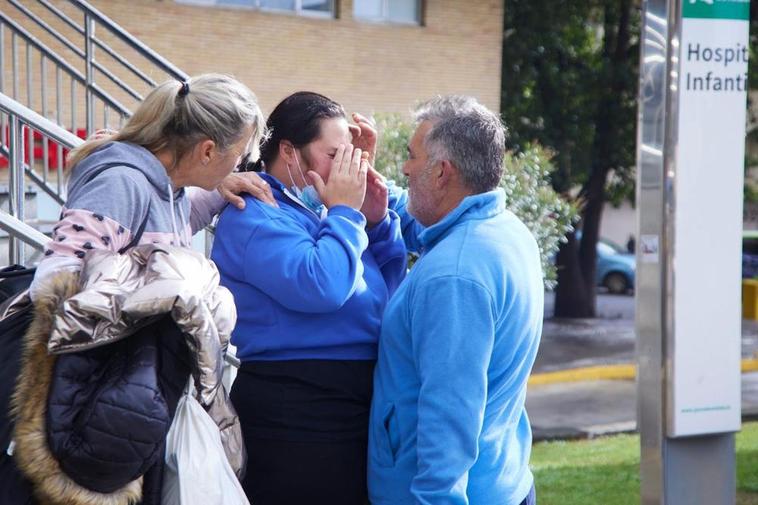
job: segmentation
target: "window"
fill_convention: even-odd
[[[409,24],[420,24],[421,18],[421,0],[354,0],[354,18],[369,21]]]
[[[176,0],[177,2],[189,4],[213,6],[225,6],[243,8],[258,9],[268,11],[290,12],[305,15],[311,15],[327,17],[334,17],[334,0]]]

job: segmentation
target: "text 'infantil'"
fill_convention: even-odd
[[[711,64],[714,69],[706,72],[686,72],[685,89],[689,91],[741,92],[747,91],[748,78],[746,71],[730,72],[729,68],[735,64],[747,64],[749,57],[749,51],[747,46],[739,43],[729,47],[713,47],[703,46],[699,43],[688,43],[686,53],[688,62],[702,62]]]

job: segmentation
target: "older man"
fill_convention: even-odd
[[[505,193],[498,188],[504,158],[504,128],[496,115],[469,97],[440,97],[423,104],[416,112],[417,128],[408,148],[409,158],[404,167],[410,190],[391,203],[406,216],[405,231],[407,245],[422,255],[389,303],[384,316],[376,370],[369,445],[369,492],[373,505],[442,504],[518,505],[535,503],[533,477],[528,467],[531,445],[531,430],[524,406],[527,381],[538,347],[543,315],[543,281],[537,244],[526,226],[506,208]]]

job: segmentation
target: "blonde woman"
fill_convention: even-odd
[[[0,464],[0,481],[28,494],[32,485],[41,502],[53,504],[75,503],[92,503],[159,505],[162,493],[163,465],[162,443],[190,371],[198,371],[203,363],[216,363],[209,331],[198,331],[194,342],[186,345],[176,324],[159,322],[139,333],[116,336],[125,346],[102,340],[50,359],[37,359],[39,350],[48,358],[48,324],[58,300],[66,299],[60,288],[69,289],[72,276],[55,275],[64,270],[78,272],[93,256],[88,251],[99,249],[122,253],[139,244],[152,243],[181,247],[190,246],[191,234],[205,226],[224,204],[223,195],[234,202],[233,193],[249,190],[265,200],[265,184],[250,175],[229,176],[242,157],[256,152],[266,125],[254,94],[241,83],[225,75],[205,74],[184,82],[166,81],[149,94],[120,132],[88,140],[70,154],[69,196],[31,287],[31,298],[37,301],[32,329],[25,335],[23,357],[14,397],[14,458],[30,485],[15,474],[9,478]],[[209,399],[215,420],[233,453],[242,445],[233,410],[229,407],[222,387]],[[238,463],[234,470],[241,473],[245,456],[231,453],[230,463]],[[174,266],[179,277],[201,276],[202,272],[182,271],[180,261]],[[218,379],[215,366],[206,371],[208,385]],[[96,332],[85,324],[66,335]],[[116,304],[103,304],[97,309],[117,313]],[[197,327],[214,322],[192,322]],[[109,399],[100,403],[100,391]],[[124,273],[109,271],[106,276]]]
[[[231,77],[218,74],[203,74],[185,82],[167,81],[152,91],[121,130],[113,135],[89,140],[71,152],[68,162],[71,171],[68,189],[68,199],[31,287],[32,299],[46,277],[61,270],[78,270],[88,250],[102,248],[121,252],[139,243],[189,246],[192,234],[206,226],[225,204],[225,198],[239,206],[245,204],[236,194],[250,192],[269,202],[274,202],[266,183],[253,174],[230,174],[243,156],[251,152],[256,157],[259,142],[265,130],[265,122],[255,96],[246,86]]]

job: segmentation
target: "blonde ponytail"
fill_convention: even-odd
[[[264,118],[254,94],[244,85],[232,77],[220,74],[202,74],[187,81],[188,93],[180,93],[184,84],[176,80],[166,81],[152,90],[119,132],[112,135],[92,138],[70,152],[67,162],[70,169],[104,144],[114,141],[128,142],[142,146],[154,154],[165,149],[170,149],[175,163],[198,142],[207,139],[213,140],[222,152],[239,141],[246,127],[251,125],[254,131],[251,158],[258,159],[258,145],[265,132]]]

